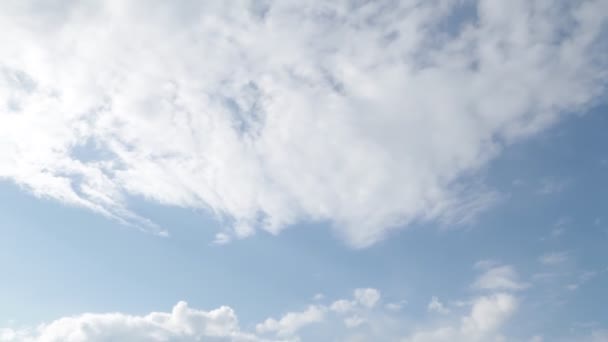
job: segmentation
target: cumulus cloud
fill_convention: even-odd
[[[464,341],[496,341],[500,336],[500,329],[506,321],[516,310],[518,303],[517,299],[513,295],[500,293],[488,296],[481,296],[475,299],[468,314],[462,317],[459,324],[444,324],[432,329],[421,330],[404,339],[404,342],[429,342],[448,341],[453,342]]]
[[[170,313],[154,312],[144,316],[134,316],[120,313],[100,314],[87,314],[71,317],[62,318],[48,324],[44,324],[36,328],[19,330],[9,329],[0,330],[0,342],[97,342],[124,341],[138,342],[159,341],[165,342],[219,341],[264,341],[251,334],[240,331],[238,320],[234,311],[229,307],[224,306],[211,311],[202,311],[189,308],[186,302],[179,302]]]
[[[582,111],[604,95],[607,67],[601,39],[608,9],[606,0],[568,2],[515,0],[443,1],[277,1],[197,2],[101,1],[77,2],[60,0],[43,6],[38,0],[4,1],[0,6],[0,145],[0,178],[11,180],[39,196],[86,208],[127,224],[165,234],[162,228],[129,210],[128,199],[133,196],[167,205],[208,210],[228,227],[217,236],[220,244],[262,230],[275,233],[298,221],[329,221],[337,233],[353,246],[365,247],[385,237],[388,232],[418,220],[437,220],[450,223],[467,221],[497,199],[492,189],[469,178],[506,145],[544,129],[567,113]],[[468,16],[453,15],[464,6]]]
[[[377,304],[381,297],[380,291],[376,289],[372,288],[358,288],[353,291],[353,299],[349,300],[345,299],[340,299],[335,301],[330,305],[329,309],[337,313],[342,314],[349,312],[358,308],[362,308],[369,309],[373,308]]]
[[[292,336],[300,329],[313,323],[321,322],[324,318],[326,309],[324,307],[315,305],[313,306],[309,306],[305,311],[299,312],[290,312],[286,314],[279,320],[270,318],[256,326],[256,331],[261,334],[268,333],[275,333],[279,336]]]
[[[304,311],[294,311],[286,313],[280,319],[270,318],[256,325],[256,332],[261,335],[269,334],[281,338],[298,338],[298,332],[315,324],[329,323],[336,320],[341,320],[346,328],[351,329],[357,328],[368,322],[368,318],[374,311],[377,304],[380,300],[381,294],[379,290],[372,288],[359,288],[354,290],[350,299],[341,299],[335,300],[328,305],[317,303],[323,299],[324,298],[313,299],[317,304],[309,305]]]

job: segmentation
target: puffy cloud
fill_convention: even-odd
[[[20,330],[6,329],[0,331],[0,342],[94,342],[127,341],[137,342],[152,341],[172,342],[209,341],[263,341],[252,334],[245,333],[240,330],[237,316],[231,308],[224,306],[212,311],[202,311],[189,308],[185,302],[179,302],[170,313],[154,312],[144,316],[135,316],[118,313],[100,314],[85,314],[77,316],[61,318],[49,324],[43,324],[37,328]]]
[[[347,300],[343,299],[342,299],[335,301],[331,304],[330,309],[338,313],[345,313],[353,309],[355,305],[356,304],[352,301]]]
[[[196,2],[100,1],[84,2],[58,1],[42,6],[35,0],[1,2],[0,9],[0,142],[0,178],[12,180],[37,195],[95,211],[119,221],[163,234],[164,230],[128,209],[128,198],[135,195],[161,204],[209,210],[228,226],[217,242],[249,236],[260,229],[275,233],[301,220],[328,221],[352,246],[365,247],[383,238],[389,231],[417,220],[437,220],[453,223],[466,221],[497,199],[491,188],[465,179],[497,154],[505,145],[539,131],[569,112],[582,110],[601,97],[607,69],[600,41],[608,5],[602,0],[576,2],[501,0],[428,2],[419,0],[359,2],[345,1],[292,1],[266,2],[243,0],[229,4],[219,1]],[[467,7],[471,15],[460,20],[452,13]]]
[[[272,334],[282,338],[298,338],[297,333],[310,325],[332,322],[332,319],[341,319],[347,329],[354,329],[368,322],[368,318],[375,308],[381,297],[380,291],[373,288],[358,288],[353,291],[353,295],[351,299],[339,299],[332,302],[328,305],[319,304],[309,305],[305,310],[285,313],[280,319],[270,318],[256,325],[256,332],[259,334]],[[322,298],[314,299],[318,303]]]
[[[490,294],[478,294],[470,300],[458,301],[453,312],[444,306],[437,297],[433,297],[427,307],[428,311],[437,312],[443,314],[445,318],[438,322],[426,324],[426,326],[418,327],[409,332],[402,342],[435,342],[448,341],[452,342],[489,341],[504,341],[509,340],[504,337],[504,327],[510,317],[517,311],[519,304],[519,298],[512,294],[503,292],[510,290],[523,290],[528,287],[527,284],[520,283],[515,269],[511,266],[499,266],[498,262],[491,260],[483,260],[476,263],[474,268],[483,272],[474,283],[473,288],[477,290],[490,291]],[[458,312],[462,307],[471,308],[465,312]]]
[[[256,331],[261,334],[269,333],[275,333],[279,336],[292,336],[300,329],[311,324],[320,322],[324,319],[326,310],[323,306],[310,305],[305,311],[299,312],[290,312],[286,314],[279,320],[270,318],[256,326]]]
[[[477,278],[473,285],[474,288],[488,290],[513,290],[511,291],[521,290],[529,287],[529,284],[520,281],[516,271],[512,266],[506,265],[501,266],[496,266],[488,269]]]
[[[371,288],[363,288],[354,290],[354,297],[357,302],[365,307],[370,308],[374,307],[381,297],[380,293],[377,289]]]
[[[381,297],[380,291],[376,289],[372,288],[358,288],[353,291],[353,300],[341,299],[337,300],[332,303],[329,308],[333,311],[337,313],[342,314],[349,312],[353,310],[362,308],[367,309],[371,309],[377,304]]]
[[[500,293],[491,296],[479,297],[474,303],[470,315],[464,318],[462,324],[462,331],[465,335],[477,337],[486,335],[491,332],[495,332],[515,310],[517,306],[517,299],[513,296],[508,294]]]
[[[481,296],[475,299],[471,307],[470,313],[462,317],[459,324],[450,323],[441,325],[433,329],[422,329],[413,333],[408,337],[404,339],[404,342],[431,342],[448,341],[452,342],[479,341],[496,341],[501,338],[500,329],[517,308],[517,299],[509,294],[499,293],[488,296]]]

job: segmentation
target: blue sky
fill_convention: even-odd
[[[608,175],[606,84],[607,1],[465,1],[444,2],[276,2],[242,1],[237,5],[153,2],[143,16],[141,1],[75,4],[64,0],[46,8],[36,1],[3,4],[0,39],[5,51],[0,60],[0,181],[0,341],[486,341],[608,341],[608,197]]]

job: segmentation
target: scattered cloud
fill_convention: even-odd
[[[314,295],[313,298],[314,301],[319,301],[324,299],[325,297],[326,296],[322,293],[318,293]]]
[[[474,269],[479,270],[487,270],[492,268],[501,264],[501,263],[495,260],[489,259],[484,259],[486,260],[481,260],[475,263],[474,265]]]
[[[396,1],[264,2],[241,0],[237,6],[213,2],[146,2],[138,1],[56,2],[42,10],[31,0],[0,4],[0,100],[0,178],[11,180],[36,195],[91,210],[123,223],[166,236],[166,230],[130,209],[128,200],[134,196],[165,205],[206,209],[226,226],[215,242],[226,243],[231,238],[245,238],[261,230],[275,234],[300,221],[327,221],[350,246],[366,248],[391,232],[419,221],[466,222],[493,203],[498,194],[475,178],[476,171],[499,154],[503,147],[545,129],[569,113],[578,112],[601,100],[607,76],[601,45],[606,1],[584,1],[557,7],[549,2],[479,0],[471,2],[473,15],[451,32],[444,32],[460,2]],[[564,188],[558,183],[547,182],[541,191],[549,193]]]
[[[371,288],[363,288],[361,289],[356,289],[354,292],[354,297],[357,302],[363,306],[369,308],[373,308],[380,299],[381,297],[380,293],[378,290]]]
[[[553,178],[546,178],[541,181],[541,184],[538,190],[538,193],[544,195],[550,195],[557,194],[563,192],[566,188],[568,184],[566,181]]]
[[[500,329],[515,311],[518,305],[518,301],[513,295],[500,293],[488,296],[482,296],[475,299],[468,314],[453,322],[447,324],[443,324],[431,329],[422,329],[412,334],[403,340],[406,342],[436,342],[443,341],[448,342],[493,341],[500,337]]]
[[[600,275],[608,272],[608,268],[600,271],[590,270],[580,272],[576,277],[575,281],[567,285],[566,286],[567,289],[573,291],[577,290],[583,285]]]
[[[562,264],[569,260],[569,253],[565,252],[552,252],[554,253],[549,253],[545,254],[540,257],[539,258],[539,262],[543,264],[543,265],[552,266]]]
[[[355,304],[354,305],[353,301],[341,299],[336,301],[332,303],[330,307],[332,311],[334,311],[338,313],[344,313],[348,312],[352,310]]]
[[[279,336],[292,336],[299,330],[308,325],[321,322],[324,318],[326,309],[324,307],[312,305],[308,307],[305,311],[299,312],[290,312],[284,315],[281,319],[277,320],[272,318],[269,318],[262,323],[256,325],[256,331],[261,334],[269,333],[275,333]]]
[[[442,314],[447,314],[451,311],[446,307],[444,305],[437,297],[433,296],[426,309],[430,312],[434,312]]]
[[[562,236],[566,233],[568,225],[572,222],[571,218],[567,217],[560,217],[555,223],[552,228],[550,232],[547,236],[541,238],[540,240],[543,241],[551,240],[556,239]]]
[[[396,311],[400,311],[407,303],[407,301],[405,300],[400,300],[402,301],[394,302],[390,302],[386,304],[385,303],[385,308],[388,310],[396,312]]]
[[[354,328],[359,326],[365,323],[365,319],[361,318],[361,317],[356,315],[354,316],[345,318],[344,322],[347,327],[350,328]]]
[[[515,291],[522,290],[530,286],[528,284],[520,281],[518,274],[512,266],[508,265],[504,265],[502,266],[495,266],[488,269],[476,279],[476,280],[473,284],[473,288],[487,290],[506,290]]]

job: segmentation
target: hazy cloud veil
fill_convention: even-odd
[[[12,180],[36,194],[84,207],[129,224],[163,233],[162,228],[129,210],[127,196],[139,196],[162,204],[210,210],[228,223],[219,240],[248,236],[260,229],[275,233],[301,220],[327,220],[352,246],[365,247],[383,238],[390,228],[402,227],[415,220],[444,219],[459,221],[487,205],[495,196],[482,184],[461,180],[498,153],[502,146],[547,127],[563,115],[591,106],[604,92],[606,77],[606,25],[607,1],[492,0],[468,1],[237,1],[94,1],[76,2],[66,0],[50,3],[43,1],[3,1],[0,7],[0,178]]]

